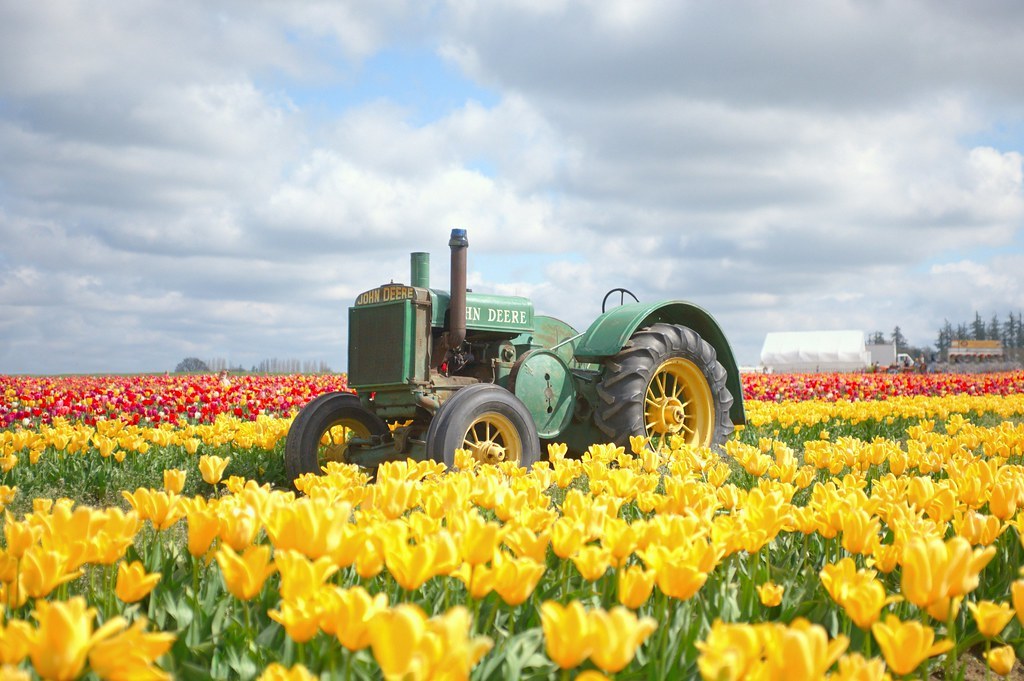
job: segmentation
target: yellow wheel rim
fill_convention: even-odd
[[[344,419],[329,426],[321,436],[318,451],[318,461],[322,463],[331,461],[342,462],[346,461],[349,440],[354,438],[365,439],[370,438],[370,431],[365,425],[355,419]]]
[[[494,464],[504,461],[520,463],[522,459],[523,445],[517,430],[508,418],[498,413],[488,413],[476,419],[469,427],[464,437],[463,448],[470,452],[478,462]]]
[[[646,389],[644,408],[644,418],[647,435],[664,439],[670,436],[678,436],[687,444],[695,446],[710,446],[713,431],[713,398],[706,378],[699,368],[691,361],[681,358],[670,358],[661,364],[654,373]]]

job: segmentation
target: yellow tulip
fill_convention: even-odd
[[[636,548],[637,542],[637,534],[635,529],[625,520],[615,517],[610,517],[605,522],[600,539],[602,546],[606,547],[611,553],[613,566],[617,568],[625,565],[626,561]]]
[[[539,563],[546,563],[547,549],[550,542],[550,533],[546,530],[538,533],[525,526],[520,525],[508,529],[504,537],[504,544],[510,548],[519,558],[530,558]]]
[[[649,598],[652,592],[656,577],[656,572],[650,569],[646,569],[639,565],[632,565],[619,570],[617,584],[617,597],[620,604],[635,610],[640,608]]]
[[[751,673],[762,657],[762,638],[754,625],[744,624],[726,624],[717,619],[713,624],[705,640],[696,642],[696,647],[700,653],[697,660],[698,669],[704,681],[740,681],[750,677]]]
[[[984,600],[977,603],[968,603],[968,608],[971,612],[981,634],[988,639],[996,638],[1007,625],[1014,615],[1014,608],[1005,603],[997,603],[990,601]]]
[[[611,562],[611,553],[609,549],[596,545],[589,545],[581,548],[571,559],[573,563],[584,579],[589,582],[599,580],[607,571]]]
[[[572,669],[578,666],[591,655],[593,648],[590,621],[582,603],[574,600],[565,606],[553,601],[545,601],[541,606],[541,620],[546,652],[549,658],[561,669]]]
[[[963,598],[962,596],[952,597],[947,596],[934,601],[925,608],[926,612],[934,619],[939,622],[948,622],[950,617],[954,617],[959,613]]]
[[[427,617],[417,605],[402,603],[391,609],[378,612],[369,622],[370,643],[373,655],[378,664],[385,679],[424,678],[426,670],[419,649],[427,628]]]
[[[354,562],[356,572],[362,579],[371,579],[380,573],[384,566],[384,556],[377,542],[365,537],[362,540]]]
[[[690,599],[706,582],[708,575],[693,564],[690,557],[684,549],[678,548],[670,550],[664,546],[656,545],[638,553],[649,568],[656,572],[656,582],[660,590],[668,596],[682,600]]]
[[[811,623],[799,617],[789,626],[778,624],[763,625],[769,634],[766,638],[765,650],[766,654],[767,678],[822,679],[827,671],[846,649],[849,643],[848,637],[840,635],[830,641],[824,627]]]
[[[495,555],[493,566],[493,588],[507,605],[514,607],[520,605],[528,599],[536,587],[545,570],[545,565],[529,558],[514,558],[499,552]]]
[[[1013,647],[1009,645],[1004,645],[992,649],[984,654],[985,660],[989,667],[997,674],[1001,676],[1007,676],[1012,670],[1016,661],[1016,655]]]
[[[995,546],[974,550],[966,539],[957,535],[945,542],[939,537],[914,536],[905,543],[902,559],[902,591],[907,600],[922,608],[927,608],[932,604],[946,599],[965,595],[976,588],[979,582],[979,573],[995,555]]]
[[[138,514],[142,520],[149,520],[156,529],[165,530],[172,526],[185,515],[186,511],[178,495],[163,491],[157,491],[139,487],[134,493],[122,490],[122,495]]]
[[[880,581],[873,579],[869,580],[861,580],[851,586],[844,599],[840,605],[858,628],[868,630],[877,621],[883,608],[898,599],[894,597],[887,597],[884,586]]]
[[[162,632],[145,632],[145,620],[137,620],[128,628],[93,645],[88,656],[90,668],[102,679],[112,681],[133,681],[139,679],[149,679],[154,680],[171,679],[170,675],[153,666],[155,661],[167,652],[176,640],[173,634]]]
[[[413,545],[403,541],[384,541],[384,560],[389,572],[396,582],[404,589],[408,591],[413,591],[420,588],[426,581],[438,574],[437,567],[437,544],[429,541]]]
[[[188,550],[191,555],[197,558],[204,556],[209,551],[211,544],[218,534],[220,526],[220,518],[215,509],[211,508],[201,508],[193,510],[187,514],[187,540]]]
[[[852,554],[873,554],[874,547],[879,543],[880,519],[876,516],[871,515],[862,508],[856,508],[842,516],[842,547]]]
[[[225,585],[229,592],[240,600],[247,601],[257,596],[261,590],[266,579],[277,570],[270,560],[270,547],[262,545],[248,547],[241,556],[228,546],[222,546],[215,555],[221,570]]]
[[[180,494],[183,490],[187,474],[186,471],[179,469],[168,469],[163,471],[163,485],[165,490],[171,493]]]
[[[26,598],[44,598],[60,585],[75,579],[82,574],[82,570],[69,571],[65,555],[57,551],[45,549],[37,545],[26,552],[21,560],[19,580],[15,595],[20,604],[24,603]]]
[[[312,639],[318,632],[322,615],[317,603],[314,598],[299,598],[294,600],[283,600],[280,604],[278,610],[270,610],[266,613],[271,619],[281,624],[285,628],[287,636],[297,643],[305,643]]]
[[[1011,585],[1011,592],[1012,602],[1018,621],[1024,626],[1024,579],[1017,579]]]
[[[551,546],[556,555],[566,561],[582,547],[587,538],[587,533],[585,528],[575,520],[562,517],[551,526]]]
[[[837,672],[827,677],[830,681],[890,681],[891,677],[887,674],[884,661],[878,658],[866,659],[858,653],[850,653],[839,658]]]
[[[1020,491],[1019,483],[1004,481],[993,485],[989,501],[989,510],[992,515],[1004,521],[1010,520],[1016,512],[1017,508],[1017,501]]]
[[[996,549],[993,545],[983,548],[973,549],[967,541],[960,537],[952,537],[947,543],[949,557],[949,596],[963,596],[976,589],[980,581],[980,573],[995,556]]]
[[[29,653],[31,637],[33,630],[29,623],[21,620],[12,619],[5,624],[0,619],[0,665],[19,665]]]
[[[330,555],[339,550],[347,537],[351,534],[350,518],[352,505],[344,502],[328,506],[306,496],[291,503],[278,505],[272,512],[265,514],[265,525],[267,534],[274,549],[289,549],[297,551],[314,560],[326,555]]]
[[[993,515],[984,515],[972,509],[965,512],[958,511],[954,515],[953,526],[956,534],[965,538],[970,544],[987,546],[993,543],[1008,526],[997,517]]]
[[[116,596],[124,603],[133,603],[140,600],[150,593],[161,580],[161,573],[147,574],[144,566],[140,561],[135,561],[130,564],[122,561],[118,566],[118,570],[115,589]]]
[[[639,647],[658,626],[656,621],[649,617],[638,618],[631,610],[621,606],[616,606],[610,611],[599,609],[589,612],[589,626],[593,647],[590,659],[602,670],[609,673],[617,673],[632,661]]]
[[[19,561],[27,550],[39,541],[43,533],[42,527],[32,525],[26,521],[17,523],[9,511],[5,511],[4,535],[6,540],[6,554]]]
[[[377,481],[371,488],[371,494],[364,507],[377,509],[390,519],[396,519],[400,517],[409,509],[417,505],[419,496],[419,485],[418,481],[383,477],[378,475]]]
[[[877,622],[872,626],[871,631],[881,650],[889,668],[898,675],[910,674],[923,662],[930,657],[941,654],[951,649],[954,645],[953,641],[945,640],[934,643],[934,630],[916,621],[902,622],[894,615],[887,615],[885,622]]]
[[[281,581],[280,590],[280,595],[283,600],[290,601],[311,598],[324,584],[327,578],[337,572],[338,568],[328,557],[324,556],[315,561],[311,561],[299,552],[291,550],[277,550],[274,554],[274,563],[278,569]]]
[[[319,677],[314,676],[308,669],[301,664],[296,664],[290,668],[288,668],[277,662],[270,664],[257,679],[257,681],[316,681]]]
[[[125,621],[118,616],[104,624],[98,631],[92,631],[96,610],[87,608],[85,598],[75,597],[65,602],[37,601],[33,615],[39,626],[30,634],[29,655],[35,670],[42,678],[54,681],[70,681],[77,678],[83,671],[90,648],[124,626]]]
[[[889,574],[898,566],[902,552],[902,547],[897,544],[886,544],[884,545],[876,545],[873,555],[873,562],[872,566],[882,573]]]
[[[215,455],[201,455],[199,462],[199,467],[204,481],[211,485],[217,485],[221,480],[226,468],[232,457],[223,458]]]
[[[464,563],[451,574],[462,582],[473,600],[481,600],[493,591],[496,575],[492,566],[484,565],[473,566],[468,563]]]
[[[369,625],[376,614],[387,609],[388,599],[386,594],[381,593],[371,596],[361,585],[346,589],[332,589],[325,598],[322,614],[321,627],[326,633],[336,636],[340,643],[350,651],[362,650],[371,644]]]
[[[462,606],[457,606],[427,621],[428,631],[424,639],[423,656],[427,661],[427,673],[424,678],[438,678],[468,681],[473,667],[493,646],[493,642],[489,637],[479,636],[470,638],[471,618],[468,610]]]
[[[765,607],[773,607],[777,606],[781,603],[784,590],[782,586],[770,581],[756,586],[760,601]]]
[[[252,544],[260,528],[260,522],[256,509],[247,504],[234,502],[220,505],[218,509],[219,522],[218,527],[218,537],[221,543],[230,547],[237,552],[243,551]]]
[[[465,562],[475,566],[491,561],[503,538],[502,526],[497,523],[484,520],[477,512],[474,511],[466,515],[458,530],[458,543],[460,554]]]
[[[564,490],[583,473],[581,461],[572,459],[562,459],[560,460],[552,460],[555,485]]]

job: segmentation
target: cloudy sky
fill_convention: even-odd
[[[624,285],[645,300],[685,298],[711,311],[722,324],[742,364],[756,364],[767,331],[901,328],[912,344],[932,344],[941,324],[1021,310],[1024,261],[1024,3],[893,1],[744,2],[497,0],[254,1],[70,0],[59,2],[0,2],[0,373],[169,371],[184,357],[221,358],[247,367],[269,357],[323,360],[338,370],[346,368],[346,309],[359,291],[408,277],[410,251],[431,251],[433,285],[447,289],[447,237],[452,226],[470,231],[470,282],[474,290],[531,296],[537,309],[584,329],[598,313],[605,290]]]

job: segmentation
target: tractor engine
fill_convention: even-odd
[[[530,349],[530,340],[523,335],[534,331],[534,314],[532,302],[526,298],[476,294],[466,290],[466,250],[469,245],[464,230],[453,230],[451,241],[451,292],[429,288],[429,253],[413,253],[411,257],[411,285],[388,283],[360,294],[349,311],[349,384],[375,413],[383,418],[406,419],[428,419],[455,390],[477,382],[505,385],[519,353]]]

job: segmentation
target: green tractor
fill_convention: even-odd
[[[372,468],[388,460],[432,459],[453,467],[455,449],[465,449],[481,462],[513,461],[527,468],[540,459],[544,443],[564,442],[571,452],[582,453],[592,444],[607,442],[628,446],[630,436],[648,437],[655,443],[675,436],[696,447],[722,444],[737,424],[745,424],[740,377],[732,351],[719,325],[705,310],[685,301],[642,303],[626,289],[612,289],[604,298],[601,315],[582,333],[559,319],[535,314],[531,300],[521,297],[478,294],[466,290],[468,240],[464,229],[451,232],[451,292],[429,288],[429,253],[411,253],[411,285],[388,283],[360,294],[349,309],[349,385],[356,393],[331,392],[313,399],[295,417],[286,440],[285,459],[288,478],[319,471],[331,460]],[[615,296],[620,304],[605,310]]]

